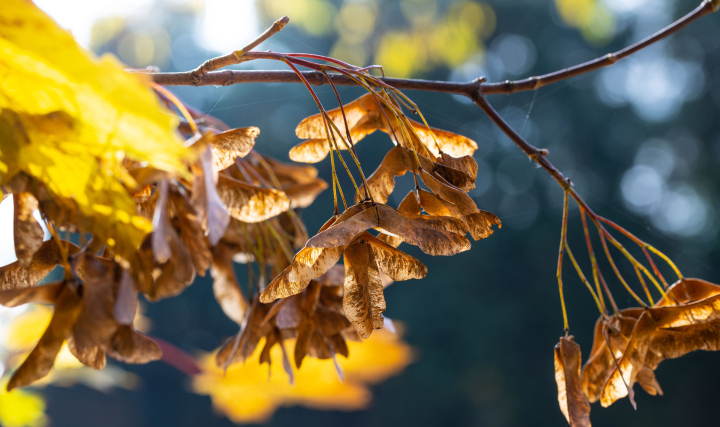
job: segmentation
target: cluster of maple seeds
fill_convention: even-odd
[[[604,408],[627,396],[635,408],[633,387],[636,382],[650,395],[663,395],[662,390],[653,372],[663,360],[677,358],[697,350],[720,351],[720,286],[699,279],[683,278],[669,288],[665,296],[652,307],[645,308],[635,307],[624,309],[613,317],[601,317],[596,324],[593,345],[585,365],[581,367],[581,351],[572,336],[562,338],[555,348],[555,368],[560,407],[571,426],[589,426],[590,403],[599,401]]]
[[[479,210],[466,193],[473,188],[478,168],[472,156],[476,143],[456,134],[426,127],[405,117],[394,98],[374,92],[326,114],[335,125],[331,137],[321,131],[322,114],[306,118],[297,128],[298,137],[312,138],[291,150],[292,159],[315,163],[334,149],[331,144],[343,127],[351,146],[376,129],[386,131],[396,145],[356,193],[356,204],[336,213],[311,240],[298,214],[328,186],[311,166],[285,164],[253,151],[258,128],[229,129],[224,123],[181,104],[168,91],[158,90],[159,97],[185,110],[187,120],[179,125],[198,157],[190,166],[193,181],[126,159],[123,164],[137,184],[128,190],[137,204],[137,215],[152,221],[152,230],[137,248],[121,247],[92,236],[92,229],[70,203],[60,204],[41,183],[20,173],[4,187],[13,196],[15,249],[19,260],[0,269],[0,303],[7,306],[35,303],[55,304],[55,313],[40,341],[10,379],[8,389],[26,385],[48,374],[64,341],[78,361],[97,369],[105,367],[106,355],[128,363],[145,363],[162,357],[161,348],[133,327],[139,292],[152,301],[179,295],[197,276],[210,270],[215,297],[227,315],[240,326],[240,332],[217,352],[218,366],[244,361],[265,338],[261,361],[270,363],[270,349],[279,344],[283,350],[283,366],[292,378],[284,342],[295,337],[294,360],[299,368],[305,355],[322,359],[349,356],[346,341],[366,338],[376,329],[393,323],[381,315],[386,308],[382,289],[394,281],[425,277],[427,269],[421,262],[397,249],[402,242],[415,245],[428,255],[452,255],[469,249],[468,232],[477,240],[488,236],[500,222],[494,214]],[[416,189],[407,195],[397,210],[385,204],[394,187],[394,178],[410,171],[415,175]],[[248,291],[242,291],[232,262],[248,263]],[[36,209],[47,219],[53,239],[43,242],[43,231],[32,215]],[[65,267],[63,281],[38,285],[58,265]],[[82,248],[68,241],[69,232],[79,232]],[[263,290],[263,278],[278,276]],[[389,123],[388,114],[397,119],[397,129]],[[428,189],[419,188],[418,176]],[[378,237],[369,233],[370,228],[379,231]],[[345,267],[336,265],[343,255]],[[293,250],[304,245],[294,257]]]

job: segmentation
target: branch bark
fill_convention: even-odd
[[[703,16],[716,11],[720,6],[720,0],[704,0],[701,4],[688,14],[652,35],[623,49],[575,66],[543,75],[529,77],[521,80],[489,83],[483,82],[479,79],[462,83],[416,79],[382,78],[384,82],[398,89],[405,89],[440,92],[463,95],[471,97],[479,88],[483,95],[498,94],[509,94],[522,91],[532,90],[611,65],[676,32]],[[234,70],[214,71],[226,66],[256,59],[280,59],[284,55],[271,52],[248,52],[269,37],[283,28],[288,21],[286,16],[277,21],[254,42],[240,50],[221,57],[210,59],[192,72],[164,73],[150,73],[154,82],[161,85],[190,85],[195,86],[216,85],[223,86],[247,83],[302,83],[300,77],[291,71],[238,71]],[[321,71],[310,71],[302,74],[311,85],[322,85],[327,83],[325,76]],[[335,85],[359,85],[356,81],[346,76],[328,73]]]

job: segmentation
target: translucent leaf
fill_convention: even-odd
[[[160,106],[156,97],[146,84],[150,80],[145,76],[125,72],[122,65],[108,55],[98,60],[78,46],[70,35],[32,3],[20,0],[6,0],[0,12],[3,28],[0,38],[0,112],[0,183],[4,184],[18,172],[23,172],[45,185],[56,203],[71,211],[77,210],[79,228],[101,239],[120,257],[129,259],[150,229],[150,222],[137,214],[130,192],[136,183],[121,164],[126,157],[177,176],[187,177],[186,164],[195,156],[182,145],[175,131],[177,119]]]

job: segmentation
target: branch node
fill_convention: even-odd
[[[541,81],[537,76],[533,76],[529,78],[528,77],[528,81],[532,82],[531,86],[532,88],[532,90],[534,90],[538,89],[541,85]]]
[[[485,82],[487,82],[487,78],[485,76],[481,76],[470,81],[465,89],[466,96],[472,98],[473,94],[477,93],[478,95],[482,96],[482,87]]]
[[[540,157],[545,157],[549,155],[549,150],[545,148],[537,148],[534,153],[529,156],[532,160],[536,162],[538,161]]]

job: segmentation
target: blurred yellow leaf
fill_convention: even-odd
[[[184,161],[192,155],[184,148],[175,132],[177,120],[161,107],[142,76],[125,72],[120,63],[110,56],[95,58],[82,49],[69,34],[28,0],[5,0],[0,11],[0,184],[4,184],[18,172],[24,172],[47,186],[56,202],[64,207],[78,208],[82,227],[107,242],[122,257],[138,247],[143,237],[151,228],[150,221],[135,214],[135,205],[127,190],[136,184],[122,166],[123,159],[127,158],[176,175],[187,175]]]
[[[585,39],[596,44],[606,44],[615,33],[615,20],[613,16],[602,3],[595,0],[555,0],[555,6],[563,22],[568,25],[580,29]]]
[[[16,352],[28,352],[34,347],[49,323],[52,316],[53,310],[50,306],[36,305],[31,309],[26,311],[13,319],[9,326],[4,345],[10,350]]]
[[[6,391],[6,380],[0,383],[0,426],[7,427],[42,427],[46,425],[48,420],[45,411],[45,402],[42,396],[35,392],[16,389],[9,392]]]
[[[338,363],[344,372],[344,383],[340,380],[332,361],[306,357],[301,368],[295,372],[295,384],[291,384],[281,365],[282,351],[281,346],[274,346],[271,352],[271,360],[275,362],[271,369],[259,363],[259,357],[263,344],[258,345],[253,355],[243,364],[234,364],[229,367],[226,374],[216,365],[214,355],[205,355],[201,361],[202,373],[194,378],[193,387],[196,393],[210,395],[214,406],[235,423],[266,422],[279,406],[301,405],[323,410],[358,410],[367,406],[372,396],[366,385],[378,382],[398,373],[412,361],[412,352],[409,346],[388,331],[381,330],[375,332],[370,339],[359,342],[348,341],[350,358],[338,358]],[[286,339],[286,344],[293,341]],[[291,358],[292,351],[288,351]]]

